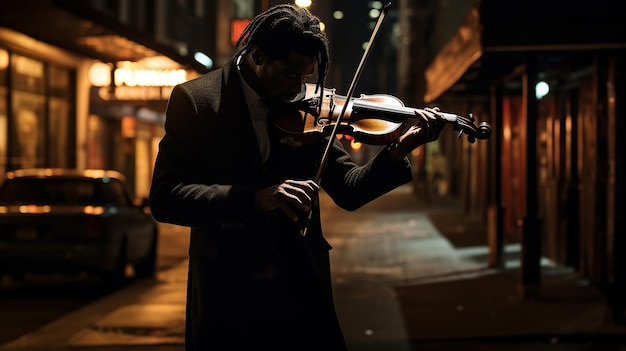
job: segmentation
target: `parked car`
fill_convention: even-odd
[[[122,283],[126,277],[127,265],[134,267],[135,277],[149,277],[155,273],[157,251],[158,227],[149,210],[147,200],[138,203],[132,198],[124,176],[120,172],[109,170],[42,169],[25,169],[8,172],[5,180],[0,187],[0,278],[3,273],[19,277],[27,273],[45,274],[50,273],[62,273],[71,274],[84,272],[102,277],[107,283]]]

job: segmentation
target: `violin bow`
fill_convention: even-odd
[[[338,132],[338,128],[342,121],[346,112],[348,104],[352,97],[366,60],[369,55],[371,48],[382,23],[392,5],[389,3],[384,6],[370,37],[368,44],[362,56],[359,64],[354,75],[346,95],[346,102],[344,104],[330,135],[328,142],[324,150],[314,181],[318,184],[320,183],[322,175],[328,160],[330,149]],[[309,210],[306,222],[300,233],[302,236],[306,236],[313,211]]]

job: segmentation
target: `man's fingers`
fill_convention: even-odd
[[[426,121],[422,124],[424,126],[426,139],[427,142],[432,141],[438,139],[440,133],[446,124],[445,121],[440,118],[439,114],[440,110],[439,107],[428,107],[421,110],[426,112],[418,114]]]
[[[279,193],[280,198],[283,203],[287,203],[292,205],[302,211],[307,211],[310,209],[310,205],[312,201],[312,198],[304,192],[296,190],[297,188],[284,187]]]
[[[314,201],[317,197],[319,187],[314,181],[300,181],[288,180],[279,186],[279,195],[282,200],[294,206],[300,210],[305,212],[309,211]]]
[[[293,221],[299,221],[296,211],[308,212],[318,202],[318,195],[320,187],[313,180],[285,180],[284,182],[273,186],[257,190],[255,194],[255,206],[261,210],[268,211],[279,208]]]
[[[288,203],[282,202],[279,204],[279,208],[294,222],[297,222],[299,219],[297,215],[290,207],[290,206],[286,204]]]

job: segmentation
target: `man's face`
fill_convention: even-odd
[[[314,72],[317,62],[315,58],[291,51],[286,60],[279,59],[269,61],[266,55],[260,54],[262,59],[256,63],[256,73],[261,95],[266,98],[269,103],[287,103],[295,98],[296,95],[301,92],[302,84],[308,80]]]

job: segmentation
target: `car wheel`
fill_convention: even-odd
[[[144,258],[134,266],[135,274],[135,278],[145,278],[154,277],[156,270],[158,235],[156,231],[155,231],[153,234],[150,250],[149,251],[145,258]]]
[[[104,272],[102,276],[102,280],[107,287],[115,289],[123,286],[126,281],[126,268],[127,260],[126,256],[127,246],[125,241],[123,241],[118,254],[113,270],[108,272]]]

